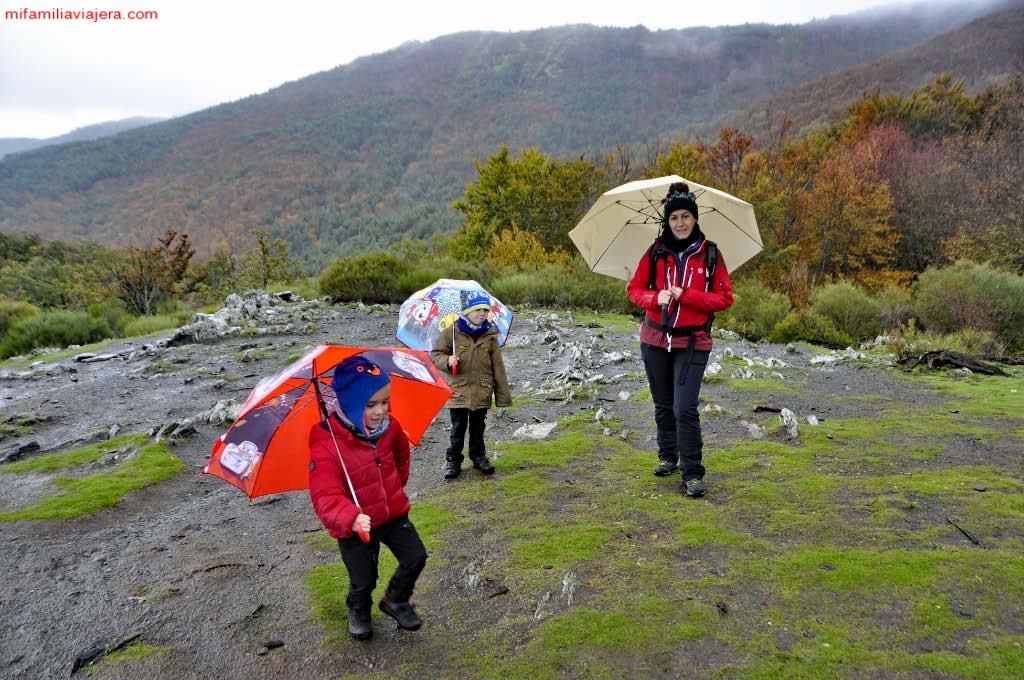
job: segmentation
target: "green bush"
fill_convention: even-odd
[[[722,328],[727,328],[750,340],[756,341],[768,336],[774,327],[785,318],[791,309],[791,303],[786,295],[772,290],[756,281],[734,282],[734,295],[735,301],[732,307],[717,315],[715,326]]]
[[[72,345],[83,345],[113,337],[113,333],[105,319],[94,317],[85,312],[58,311],[37,314],[23,319],[12,325],[0,346],[0,359],[27,353],[37,348],[48,347],[66,347]]]
[[[1024,276],[997,270],[987,265],[961,261],[949,267],[925,270],[913,287],[913,308],[926,331],[938,334],[950,334],[968,328],[991,331],[1013,354],[1024,350]]]
[[[125,324],[131,321],[132,317],[128,312],[125,304],[123,300],[116,298],[111,298],[96,302],[90,303],[87,309],[89,315],[97,318],[101,318],[105,320],[115,335],[122,335]]]
[[[484,262],[476,263],[462,263],[449,257],[445,257],[427,262],[420,262],[397,277],[396,284],[406,297],[432,284],[439,279],[445,278],[450,279],[475,280],[489,290],[487,283],[493,278],[492,268]]]
[[[153,316],[141,316],[133,319],[124,324],[122,333],[124,337],[137,337],[144,336],[164,330],[176,328],[186,324],[190,318],[192,314],[173,313],[175,314],[161,314]]]
[[[837,329],[834,324],[829,318],[806,309],[792,311],[770,332],[767,339],[774,343],[806,342],[827,347],[840,348],[852,345],[852,339]]]
[[[412,268],[408,261],[387,253],[374,254],[350,257],[332,262],[319,278],[318,283],[320,294],[342,302],[389,303],[402,303],[409,292],[399,288],[398,281]]]
[[[1003,356],[1005,352],[1005,345],[1001,343],[991,331],[982,331],[974,329],[965,329],[951,334],[941,335],[922,332],[912,320],[890,334],[889,348],[902,360],[918,357],[929,351],[947,350],[975,356]]]
[[[10,327],[20,320],[39,313],[39,309],[34,305],[27,302],[4,299],[0,299],[0,338],[4,338]]]
[[[836,330],[854,342],[859,342],[876,337],[882,331],[879,319],[881,307],[879,302],[857,286],[843,281],[817,288],[812,295],[810,308],[813,315],[819,315],[830,320]]]
[[[887,286],[878,294],[878,301],[880,306],[879,319],[882,331],[888,333],[904,327],[915,319],[909,290],[895,286]]]
[[[625,291],[626,283],[620,280],[591,273],[584,264],[577,261],[568,266],[551,264],[536,271],[511,274],[496,278],[489,289],[497,297],[510,306],[568,307],[625,313],[637,312],[637,308],[630,301]]]

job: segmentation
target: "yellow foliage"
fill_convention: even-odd
[[[514,223],[511,228],[500,231],[492,240],[484,259],[498,271],[520,271],[537,269],[548,264],[568,264],[569,254],[559,248],[547,252],[533,233],[519,229]]]

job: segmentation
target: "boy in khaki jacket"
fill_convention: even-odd
[[[491,308],[490,298],[483,292],[471,294],[465,301],[452,333],[445,332],[440,335],[431,353],[432,361],[456,393],[448,402],[452,427],[444,474],[445,480],[460,476],[467,425],[469,432],[469,455],[474,468],[487,475],[494,474],[495,468],[487,458],[484,440],[487,412],[492,403],[492,396],[497,407],[512,406],[512,398],[501,353],[498,333],[488,319]]]

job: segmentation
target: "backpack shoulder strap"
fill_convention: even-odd
[[[659,257],[663,255],[662,250],[657,241],[648,248],[647,252],[649,263],[648,289],[653,290],[658,290],[655,284],[656,270],[656,262]]]
[[[716,269],[718,256],[718,248],[716,243],[708,239],[706,242],[705,262],[706,280],[706,293],[711,291],[713,277]]]

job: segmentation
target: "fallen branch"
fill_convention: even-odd
[[[918,357],[905,360],[904,370],[909,371],[919,364],[925,364],[931,369],[949,365],[968,369],[974,372],[990,375],[1009,375],[996,366],[985,363],[976,358],[960,353],[948,350],[929,350]]]
[[[141,637],[142,633],[136,633],[108,647],[104,646],[97,646],[78,655],[73,664],[71,671],[71,675],[82,669],[95,663],[107,655],[112,654],[123,649]]]
[[[980,540],[971,532],[967,530],[961,526],[951,517],[947,517],[947,521],[960,531],[964,535],[976,545],[980,545]]]

